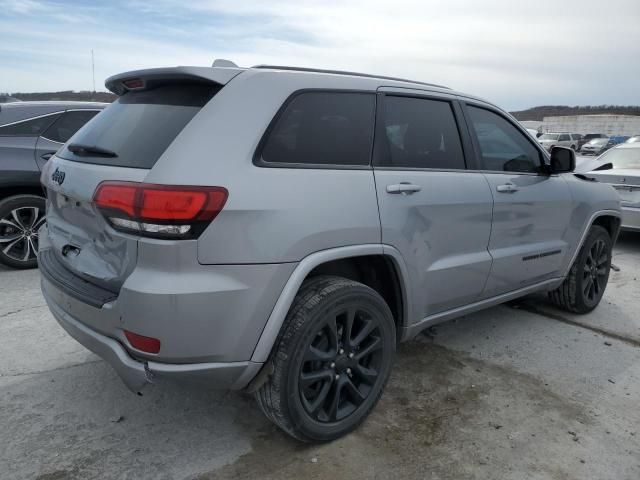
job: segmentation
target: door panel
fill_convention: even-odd
[[[478,154],[478,162],[489,184],[494,200],[493,217],[489,251],[493,259],[491,273],[482,296],[486,298],[527,286],[559,275],[559,269],[567,252],[566,231],[568,227],[572,206],[572,201],[568,186],[562,177],[541,173],[544,157],[540,149],[524,131],[503,114],[489,107],[468,105],[466,110],[472,135]]]
[[[35,148],[34,153],[36,162],[40,170],[42,169],[49,159],[63,144],[56,142],[50,140],[42,137],[38,137]]]
[[[571,197],[565,181],[560,176],[485,173],[494,197],[493,222],[489,250],[493,260],[492,270],[483,297],[489,297],[520,288],[558,275],[562,261],[568,250],[565,234],[569,224],[571,209]],[[498,191],[499,187],[510,185],[510,191]]]
[[[0,169],[3,171],[38,171],[37,167],[34,161],[33,154],[36,141],[36,137],[30,136],[26,137],[12,136],[0,136]]]
[[[491,258],[487,250],[491,227],[492,195],[483,174],[465,171],[465,153],[469,153],[455,114],[457,106],[449,98],[408,93],[387,92],[381,99],[383,108],[379,110],[374,151],[374,170],[382,228],[382,243],[394,246],[402,253],[409,272],[413,317],[412,322],[418,321],[433,314],[473,302],[482,292],[490,270]]]
[[[469,303],[477,299],[483,290],[491,265],[491,258],[487,250],[491,223],[492,198],[486,180],[481,173],[421,171],[398,171],[376,170],[375,174],[382,227],[382,242],[397,248],[403,256],[409,270],[411,295],[414,300],[413,310],[416,314],[415,321],[436,313]],[[386,191],[387,185],[400,185],[404,181],[421,187],[420,191],[410,194],[391,194]]]

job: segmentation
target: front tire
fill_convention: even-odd
[[[359,426],[375,406],[389,377],[395,351],[396,336],[394,320],[388,305],[376,291],[358,282],[335,276],[317,276],[304,282],[290,309],[270,360],[273,364],[273,373],[268,380],[255,394],[258,404],[267,417],[288,434],[304,442],[327,442],[343,436]]]
[[[570,312],[584,314],[593,310],[600,303],[607,284],[610,272],[612,252],[612,240],[606,229],[597,225],[592,227],[567,277],[561,286],[549,293],[549,297],[554,304],[563,309]]]
[[[12,196],[0,201],[0,263],[13,268],[24,269],[37,267],[38,235],[38,230],[45,220],[45,199],[39,196],[26,194]]]

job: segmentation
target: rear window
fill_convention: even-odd
[[[289,102],[277,119],[266,140],[262,152],[262,161],[269,163],[318,165],[342,165],[349,166],[368,165],[371,151],[375,105],[375,94],[344,92],[306,92],[297,95]]]
[[[182,130],[196,114],[221,88],[217,85],[198,83],[179,83],[160,86],[150,90],[132,91],[125,94],[104,110],[94,120],[78,131],[69,144],[94,147],[102,151],[114,152],[115,156],[93,155],[90,148],[77,154],[65,148],[57,155],[62,158],[79,162],[103,165],[150,169]]]

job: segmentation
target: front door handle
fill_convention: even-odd
[[[497,191],[501,193],[513,193],[518,191],[518,188],[514,185],[510,183],[507,184],[499,185],[496,188]]]
[[[412,184],[408,182],[400,182],[402,183],[389,185],[386,188],[387,193],[392,194],[398,194],[409,195],[420,191],[423,188],[419,185]]]
[[[41,158],[48,161],[54,154],[56,152],[48,152],[41,155]]]

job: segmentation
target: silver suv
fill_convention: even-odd
[[[374,407],[390,374],[397,342],[408,340],[429,326],[537,291],[548,291],[557,305],[574,312],[589,312],[600,302],[608,279],[612,249],[620,224],[620,199],[611,187],[570,174],[576,162],[572,151],[556,147],[549,156],[512,117],[488,102],[435,85],[353,73],[270,66],[214,68],[184,67],[135,71],[108,78],[106,86],[120,98],[84,127],[46,165],[41,178],[47,189],[47,225],[42,228],[39,255],[44,296],[55,318],[69,334],[110,363],[133,392],[168,377],[199,378],[214,386],[254,392],[262,411],[284,431],[304,441],[328,441],[355,429]]]
[[[570,148],[575,151],[577,151],[580,140],[580,135],[569,133],[545,133],[538,138],[539,143],[549,152],[553,147],[560,146]]]

